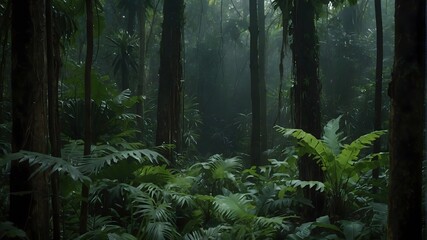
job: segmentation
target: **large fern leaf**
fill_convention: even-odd
[[[45,154],[35,152],[27,151],[23,150],[17,153],[8,154],[7,159],[10,161],[14,160],[27,161],[28,159],[30,166],[37,166],[36,170],[31,173],[30,178],[41,172],[45,172],[49,174],[55,172],[59,172],[70,176],[74,180],[83,182],[84,181],[90,181],[90,179],[86,176],[77,168],[70,163],[61,158],[55,157]]]
[[[286,137],[291,136],[298,140],[302,148],[303,153],[307,153],[313,155],[321,160],[320,164],[324,166],[322,167],[327,167],[328,163],[333,161],[334,157],[333,153],[330,148],[326,146],[323,142],[315,137],[311,134],[304,131],[300,129],[289,129],[278,126],[275,126],[276,131],[277,131]]]
[[[349,144],[344,145],[342,150],[340,154],[338,155],[336,159],[341,166],[352,165],[355,160],[357,160],[361,150],[365,148],[370,147],[376,139],[383,135],[387,132],[386,130],[383,130],[379,131],[375,131],[364,135],[358,138],[351,143]]]
[[[322,139],[325,144],[330,148],[334,155],[336,155],[340,153],[341,149],[342,136],[343,132],[339,132],[339,126],[342,115],[341,114],[338,118],[330,120],[330,121],[324,126]]]
[[[77,160],[79,168],[83,173],[88,174],[98,173],[102,169],[107,166],[109,166],[122,160],[129,159],[135,160],[141,164],[145,163],[158,164],[162,162],[167,163],[167,160],[160,154],[152,150],[148,149],[129,150],[125,151],[119,151],[114,149],[112,152],[107,155],[100,157],[83,157]]]
[[[247,197],[245,194],[230,194],[229,196],[225,196],[221,195],[216,196],[214,202],[214,209],[218,214],[221,218],[231,221],[235,221],[252,218],[256,215],[253,214],[255,207]]]

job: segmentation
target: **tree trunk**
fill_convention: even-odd
[[[45,0],[14,0],[12,4],[12,70],[11,74],[12,82],[12,151],[17,152],[21,150],[27,150],[47,154],[48,140],[47,103],[46,49]],[[24,230],[30,239],[37,240],[44,240],[49,238],[49,202],[47,178],[46,173],[40,173],[30,179],[28,179],[37,166],[29,167],[28,161],[21,162],[14,160],[11,165],[10,182],[10,207],[9,218],[16,226]]]
[[[376,45],[376,56],[377,54],[376,63],[375,87],[374,120],[374,130],[381,130],[382,114],[382,83],[383,61],[383,30],[382,21],[381,0],[375,0],[375,7],[376,29],[377,34]],[[373,149],[373,153],[377,153],[381,151],[381,141],[378,140],[374,142]],[[379,175],[379,168],[375,168],[372,172],[373,179],[378,179]],[[375,185],[373,188],[373,193],[376,193],[378,189]]]
[[[181,40],[183,24],[184,0],[164,0],[163,15],[162,34],[160,50],[160,61],[159,80],[158,99],[157,120],[156,145],[167,144],[174,144],[178,153],[181,148],[181,112],[182,78]],[[172,152],[168,150],[167,157],[172,158]]]
[[[266,50],[266,36],[265,25],[264,0],[258,0],[258,17],[259,39],[259,79],[260,113],[260,154],[261,164],[267,164],[267,158],[268,156],[264,153],[267,149],[267,118],[266,81],[266,58],[265,54]]]
[[[320,102],[320,97],[321,85],[319,80],[318,71],[319,66],[318,57],[318,41],[315,26],[315,10],[311,1],[300,1],[296,0],[294,4],[293,15],[293,40],[292,49],[294,65],[294,85],[292,90],[294,106],[294,117],[295,127],[310,133],[320,139],[321,131]],[[307,156],[305,156],[299,159],[299,176],[301,180],[307,180],[324,181],[323,173],[320,167],[315,160]],[[324,213],[324,194],[313,189],[305,190],[305,196],[311,201],[315,209],[305,209],[303,214],[306,219],[313,220]]]
[[[6,59],[7,55],[6,53],[6,49],[8,41],[11,21],[11,1],[8,1],[4,11],[4,15],[3,20],[0,24],[0,41],[2,52],[0,59],[0,124],[4,123],[4,107],[3,105],[5,87],[5,83],[6,77],[5,79]]]
[[[252,118],[251,153],[252,165],[258,166],[261,165],[261,149],[260,147],[261,143],[260,124],[261,126],[260,117],[260,92],[259,69],[259,65],[258,38],[258,21],[257,0],[250,0],[249,3],[250,21],[249,25],[250,37],[250,72],[251,84]]]
[[[425,21],[426,1],[416,0],[395,0],[395,53],[392,80],[389,86],[389,94],[391,98],[390,139],[390,163],[388,228],[388,239],[405,239],[409,236],[413,239],[422,239],[423,222],[422,195],[422,163],[424,158],[425,144],[424,140],[425,108],[425,40],[426,26]]]
[[[59,123],[59,116],[58,109],[59,105],[58,96],[58,91],[59,71],[57,59],[61,57],[55,57],[55,52],[54,47],[59,44],[59,39],[54,41],[52,14],[52,0],[46,0],[46,19],[47,65],[48,95],[48,112],[49,132],[49,136],[51,151],[51,155],[55,157],[61,157],[61,147]],[[61,238],[60,219],[59,187],[59,177],[58,172],[55,172],[50,176],[52,193],[51,197],[52,207],[52,215],[53,237],[54,240],[58,240]]]
[[[85,65],[85,99],[84,122],[84,156],[90,155],[91,151],[92,129],[91,122],[92,118],[91,113],[91,72],[93,57],[93,0],[86,0],[86,9],[87,19],[86,23],[87,35],[87,45]],[[89,195],[89,183],[83,183],[82,186],[82,193],[81,191],[82,199],[80,213],[80,234],[84,234],[87,230],[88,215]]]
[[[139,24],[139,62],[137,92],[137,96],[144,96],[145,92],[145,61],[146,53],[145,55],[146,29],[145,25],[146,17],[145,13],[146,9],[146,5],[145,0],[141,0],[140,7],[138,14]],[[138,128],[140,132],[138,138],[140,141],[143,140],[144,128],[144,118],[145,120],[144,111],[144,98],[136,104],[136,112],[141,118],[138,119]]]

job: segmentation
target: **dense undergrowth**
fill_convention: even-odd
[[[160,154],[165,148],[146,149],[140,144],[132,144],[124,142],[93,146],[91,156],[83,158],[83,142],[71,141],[62,149],[62,159],[30,152],[22,152],[6,155],[2,160],[2,187],[0,191],[1,202],[8,202],[8,169],[10,160],[17,159],[27,160],[48,174],[59,170],[61,179],[61,223],[64,239],[269,239],[384,239],[387,217],[386,192],[387,154],[367,154],[372,143],[382,135],[384,131],[373,132],[362,136],[348,144],[339,129],[340,117],[329,122],[324,128],[324,134],[320,140],[301,130],[276,127],[287,147],[278,146],[277,158],[270,158],[268,165],[258,167],[250,166],[240,157],[227,157],[217,154],[202,160],[180,159],[172,163]],[[303,188],[312,188],[325,194],[327,201],[325,215],[311,222],[305,221],[301,215],[301,208],[313,205],[303,195]],[[325,175],[325,182],[298,180],[297,160],[302,154],[309,154],[321,165]],[[88,233],[78,235],[81,183],[90,185]],[[2,216],[0,228],[3,236],[18,235],[25,239],[23,232],[16,228]],[[371,169],[380,167],[380,179],[371,179]],[[1,216],[7,215],[7,204],[0,206]],[[373,186],[377,188],[377,194],[372,193]]]

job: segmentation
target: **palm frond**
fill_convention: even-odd
[[[245,194],[230,194],[229,196],[225,196],[221,195],[216,196],[214,200],[214,209],[218,214],[221,218],[231,221],[235,221],[245,219],[250,219],[254,217],[254,213],[255,207],[248,198]]]
[[[35,152],[27,151],[22,150],[22,151],[15,153],[10,154],[6,157],[8,161],[18,160],[23,161],[28,161],[31,166],[37,166],[36,170],[34,170],[30,176],[30,178],[41,172],[45,172],[51,174],[54,172],[59,172],[70,176],[74,180],[84,182],[90,182],[90,179],[86,176],[77,168],[70,163],[61,158],[55,157],[45,154]]]
[[[152,164],[167,163],[167,160],[160,154],[152,150],[148,149],[129,150],[123,151],[119,151],[113,148],[109,148],[113,151],[107,155],[100,157],[84,157],[77,160],[78,167],[83,173],[88,174],[98,173],[102,169],[107,166],[113,165],[113,164],[126,159],[132,160],[136,160],[140,164],[148,163]]]
[[[145,228],[144,235],[143,233],[142,239],[159,240],[166,240],[179,239],[179,234],[176,230],[172,223],[168,222],[149,222]]]

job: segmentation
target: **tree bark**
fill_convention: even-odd
[[[375,8],[376,30],[377,35],[376,44],[376,64],[375,87],[374,112],[374,130],[381,130],[382,114],[382,83],[383,61],[383,30],[382,19],[381,0],[375,0]],[[374,142],[373,149],[373,153],[377,153],[381,151],[381,141],[378,140]],[[375,168],[372,172],[373,179],[378,179],[379,175],[379,168]],[[378,189],[375,185],[373,188],[373,193],[376,193]]]
[[[140,7],[138,14],[139,24],[139,62],[137,92],[137,96],[144,96],[145,92],[145,68],[146,52],[145,48],[146,36],[146,29],[145,25],[146,21],[146,15],[145,13],[146,9],[146,5],[145,0],[141,0]],[[138,120],[138,128],[140,132],[138,138],[140,141],[143,140],[144,130],[144,118],[145,120],[144,111],[144,98],[136,104],[136,112],[140,117]]]
[[[249,21],[250,41],[250,68],[251,90],[252,123],[251,144],[251,153],[252,165],[258,166],[261,165],[261,141],[260,124],[261,126],[260,117],[260,94],[259,67],[258,36],[259,36],[258,21],[257,0],[249,0],[249,7],[250,17]]]
[[[46,154],[48,146],[47,96],[46,51],[45,0],[13,0],[12,5],[12,70],[11,74],[12,82],[12,151],[17,152],[21,150],[27,150]],[[47,178],[46,173],[40,173],[29,179],[30,174],[38,167],[29,167],[28,161],[21,162],[15,159],[11,164],[10,183],[10,205],[9,218],[16,226],[26,231],[28,239],[41,240],[49,239],[49,202]]]
[[[93,0],[86,0],[86,11],[87,19],[86,23],[87,35],[87,45],[85,65],[85,99],[84,122],[84,156],[90,155],[91,151],[92,131],[91,120],[92,122],[91,107],[91,72],[93,57]],[[89,191],[90,189],[88,183],[84,183],[82,186],[82,193],[81,191],[82,199],[80,213],[80,229],[79,227],[80,234],[84,234],[87,230],[88,215],[89,195]]]
[[[391,100],[390,134],[389,143],[390,152],[388,229],[388,239],[406,239],[409,235],[413,239],[423,239],[422,176],[422,163],[424,159],[425,144],[424,140],[425,108],[425,42],[426,26],[425,21],[426,1],[416,0],[395,0],[395,53],[392,80],[389,86],[389,93]]]
[[[48,112],[49,132],[49,136],[51,151],[51,155],[55,157],[61,157],[61,145],[59,123],[59,114],[58,109],[59,105],[58,96],[59,68],[57,60],[59,56],[55,57],[55,46],[59,44],[59,39],[54,41],[52,14],[52,0],[46,0],[46,19],[47,65],[48,96]],[[58,240],[61,239],[60,219],[59,184],[59,177],[58,172],[53,172],[50,177],[52,194],[51,196],[52,210],[52,224],[53,228],[52,232],[54,240]]]
[[[295,127],[310,133],[320,139],[321,132],[320,99],[321,86],[318,74],[319,63],[318,54],[318,41],[315,26],[315,10],[311,1],[297,1],[294,2],[293,16],[293,40],[292,47],[294,70],[294,85],[292,90],[294,107],[294,117]],[[314,159],[306,156],[300,158],[298,166],[299,170],[299,176],[301,180],[308,180],[323,181],[324,177],[321,169]],[[314,220],[324,213],[324,194],[312,189],[305,189],[305,196],[311,201],[315,209],[310,209],[306,208],[303,213],[304,217],[309,220]]]
[[[174,144],[178,153],[181,149],[181,122],[182,108],[181,104],[182,92],[182,68],[181,45],[181,41],[183,24],[184,0],[165,0],[163,7],[163,15],[162,34],[160,50],[160,61],[159,80],[158,99],[157,120],[156,145],[167,144]],[[172,152],[168,150],[167,157],[172,160]]]
[[[260,154],[261,164],[267,164],[267,158],[268,156],[264,153],[267,149],[267,135],[268,137],[267,128],[267,115],[266,84],[266,55],[265,57],[266,49],[266,42],[265,19],[264,7],[265,8],[264,0],[258,0],[258,17],[259,39],[259,78],[260,112]]]

